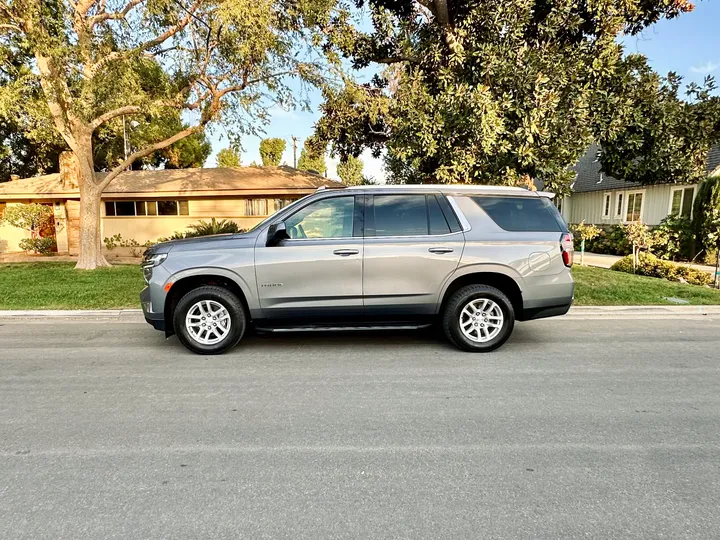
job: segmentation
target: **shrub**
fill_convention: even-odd
[[[641,251],[638,255],[637,267],[633,269],[633,259],[632,255],[625,256],[611,267],[612,270],[652,277],[663,278],[672,281],[680,281],[681,279],[689,283],[697,285],[708,285],[712,283],[713,279],[709,273],[687,266],[669,261],[658,259],[655,255]]]
[[[185,233],[185,237],[195,237],[219,234],[235,233],[242,232],[241,230],[235,222],[228,220],[221,220],[219,221],[214,218],[212,218],[209,223],[201,220],[198,224],[192,224],[188,226],[189,230]]]
[[[46,255],[51,254],[56,248],[56,242],[54,238],[50,237],[26,238],[19,242],[19,247],[26,251],[32,251]]]
[[[693,219],[692,226],[696,241],[696,251],[705,250],[706,252],[717,248],[720,243],[720,177],[709,177],[700,184],[695,200],[693,210]]]
[[[595,237],[589,240],[586,240],[585,251],[594,253],[625,256],[632,252],[632,246],[628,241],[621,226],[617,225],[605,227],[600,228],[600,233]],[[580,251],[581,245],[581,239],[577,234],[575,237],[575,250]],[[579,226],[574,225],[570,228],[574,230]]]
[[[137,257],[141,254],[139,249],[136,249],[142,246],[134,239],[123,239],[122,234],[117,234],[110,237],[104,238],[104,244],[108,250],[112,250],[118,247],[123,247],[130,248],[130,255],[133,257]]]
[[[663,259],[676,260],[691,260],[693,253],[693,235],[690,221],[687,217],[669,216],[661,221],[659,225],[652,230],[653,242],[652,252],[659,257]]]

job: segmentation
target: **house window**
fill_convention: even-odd
[[[268,199],[245,199],[245,216],[268,216]]]
[[[612,193],[604,193],[603,204],[602,218],[607,220],[610,216],[611,208]]]
[[[293,202],[296,199],[275,199],[273,200],[275,211],[278,211],[284,208]]]
[[[623,209],[624,195],[621,191],[617,196],[615,211],[614,217],[619,220],[622,216]]]
[[[115,216],[123,217],[138,216],[166,216],[189,215],[189,205],[188,201],[183,201],[168,200],[164,201],[105,201],[105,215],[110,217]]]
[[[671,192],[671,198],[669,214],[673,216],[687,217],[691,217],[692,212],[692,208],[695,192],[695,187],[689,187],[687,188],[674,188]]]
[[[642,217],[643,197],[643,192],[628,193],[626,215],[626,222],[640,221]]]

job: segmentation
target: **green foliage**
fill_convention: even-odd
[[[361,160],[353,156],[348,156],[348,158],[339,162],[337,166],[337,173],[340,178],[345,184],[350,186],[366,184],[365,178],[363,175],[363,164]]]
[[[28,251],[33,251],[45,255],[49,255],[53,253],[56,248],[56,242],[54,238],[50,237],[27,238],[23,239],[18,243],[21,250]]]
[[[373,30],[367,34],[349,26],[348,18],[339,17],[331,28],[334,45],[360,68],[374,63],[390,66],[382,76],[363,86],[347,81],[342,89],[324,89],[323,116],[316,126],[316,136],[332,144],[332,155],[357,156],[367,147],[378,157],[385,149],[392,182],[457,182],[491,184],[527,184],[534,178],[544,179],[547,188],[564,195],[573,176],[568,169],[599,133],[607,133],[616,111],[605,105],[614,92],[615,72],[622,58],[621,32],[636,33],[664,16],[670,18],[693,8],[689,3],[661,0],[617,2],[519,1],[491,0],[476,2],[428,0],[421,9],[411,0],[376,0],[371,3]],[[634,103],[615,101],[614,106],[632,110]]]
[[[35,203],[6,206],[4,213],[3,220],[10,225],[30,232],[33,236],[37,236],[45,228],[51,225],[54,219],[54,212],[52,206]]]
[[[638,256],[637,264],[635,270],[633,267],[633,260],[632,255],[627,256],[615,263],[611,268],[612,270],[629,273],[634,273],[650,277],[664,278],[670,281],[681,281],[696,285],[710,285],[713,281],[712,275],[707,272],[669,261],[661,260],[651,253],[641,252]]]
[[[709,177],[700,184],[694,203],[692,228],[696,238],[696,251],[703,249],[708,251],[717,249],[720,244],[720,177]]]
[[[654,239],[648,226],[641,221],[635,221],[621,226],[629,243],[637,248],[642,248],[649,249],[652,247]]]
[[[217,166],[222,168],[239,167],[241,164],[240,154],[236,150],[232,148],[226,148],[220,150],[217,155]]]
[[[188,231],[185,235],[185,237],[196,237],[219,234],[238,233],[242,231],[235,222],[228,220],[216,220],[216,218],[210,218],[212,219],[208,222],[202,220],[196,224],[192,224],[188,226]]]
[[[280,165],[286,146],[286,140],[279,138],[269,138],[261,140],[259,150],[262,160],[263,166],[276,166]]]
[[[659,225],[652,230],[653,242],[652,252],[659,257],[663,259],[676,260],[691,260],[693,253],[693,235],[690,220],[686,217],[672,216],[668,216],[663,219]]]
[[[598,109],[609,121],[604,123],[598,131],[598,139],[601,144],[600,161],[604,172],[618,178],[643,184],[652,184],[682,181],[692,183],[700,181],[705,174],[705,167],[708,150],[720,140],[720,97],[714,96],[716,88],[714,80],[708,76],[702,86],[693,83],[687,86],[687,100],[680,96],[682,78],[672,72],[662,78],[650,68],[645,58],[639,55],[631,55],[621,61],[611,80],[612,93],[604,97],[598,105]]]
[[[623,229],[619,224],[607,227],[601,228],[600,233],[592,239],[586,241],[585,251],[593,253],[615,255],[625,255],[630,254],[632,250],[632,246],[627,239]],[[575,237],[575,250],[579,250],[581,239],[577,234]],[[570,225],[571,230],[575,229],[578,225]]]
[[[129,248],[129,253],[131,257],[138,257],[142,254],[139,248],[143,246],[133,239],[124,239],[120,233],[104,238],[104,243],[107,250],[111,251],[117,247],[125,248]],[[143,247],[150,247],[146,245]]]
[[[326,169],[324,150],[316,148],[311,140],[307,139],[305,142],[300,154],[297,165],[297,169],[321,174],[325,173]]]
[[[592,224],[586,225],[583,220],[581,223],[576,225],[572,227],[572,232],[579,237],[580,240],[588,241],[595,238],[601,234],[601,229]]]

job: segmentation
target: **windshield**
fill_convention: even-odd
[[[278,213],[282,212],[297,205],[313,194],[310,194],[296,200],[290,204],[279,210],[265,219],[260,222],[246,232],[252,232],[260,228],[269,223],[275,219]]]

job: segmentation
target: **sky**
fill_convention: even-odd
[[[708,74],[720,79],[720,1],[698,0],[693,12],[671,20],[662,20],[637,36],[629,36],[622,39],[627,53],[639,53],[645,55],[654,69],[663,75],[672,70],[684,78],[684,82],[701,82]],[[304,140],[313,133],[313,126],[320,116],[318,108],[322,100],[319,91],[313,90],[309,95],[312,112],[296,110],[286,111],[277,106],[272,108],[271,122],[265,127],[266,137],[279,137],[287,141],[283,162],[292,166],[292,136],[298,137],[298,157]],[[260,164],[259,147],[260,137],[248,136],[243,142],[242,165],[248,165],[254,161]],[[360,157],[364,164],[364,174],[382,182],[385,177],[381,159],[375,159],[367,152]],[[229,145],[223,129],[218,129],[209,136],[213,146],[213,152],[206,166],[216,166],[215,153]],[[337,179],[336,170],[337,160],[327,157],[326,161],[328,166],[328,176]],[[367,77],[368,71],[360,76]]]

